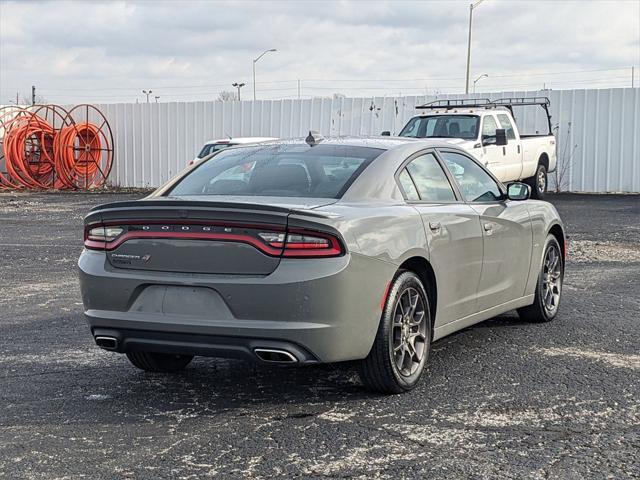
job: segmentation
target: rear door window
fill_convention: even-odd
[[[406,168],[399,174],[398,179],[399,181],[405,196],[405,199],[411,201],[419,201],[420,197],[417,190],[415,185],[411,177]]]
[[[422,201],[431,202],[448,202],[457,200],[447,177],[434,155],[431,152],[418,157],[409,163],[406,168],[415,184]]]

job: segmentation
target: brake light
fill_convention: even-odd
[[[262,232],[258,235],[269,244],[272,248],[284,248],[282,255],[285,257],[330,257],[342,255],[343,250],[338,239],[332,235],[313,231],[297,230],[286,234],[282,233]]]
[[[117,226],[103,226],[105,225],[96,226],[86,225],[84,232],[84,246],[89,249],[96,250],[103,250],[107,248],[107,243],[112,242],[122,235],[125,230],[123,227]]]
[[[108,227],[100,226],[88,230],[86,239],[91,240],[108,242],[113,240],[119,236],[124,230],[122,227]]]

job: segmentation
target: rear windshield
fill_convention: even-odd
[[[214,144],[206,144],[202,149],[198,155],[198,158],[203,158],[206,156],[215,152],[229,147],[235,145],[231,143],[216,143]]]
[[[458,138],[472,140],[477,139],[478,135],[479,117],[474,115],[433,115],[422,117],[415,117],[410,120],[398,136],[421,138]]]
[[[365,147],[320,144],[311,147],[305,144],[258,146],[231,149],[219,153],[197,167],[181,180],[170,192],[170,196],[205,195],[278,196],[316,198],[340,198],[355,179],[373,159],[380,155],[385,150]]]

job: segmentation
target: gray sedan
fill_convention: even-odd
[[[553,205],[529,199],[529,186],[517,182],[504,186],[468,153],[439,141],[380,138],[322,138],[312,134],[306,139],[228,148],[197,164],[143,200],[97,206],[85,217],[85,248],[79,260],[82,297],[92,335],[100,347],[125,354],[135,366],[148,371],[175,372],[185,367],[195,355],[247,358],[270,363],[297,365],[358,360],[363,383],[373,390],[395,393],[411,390],[421,378],[433,340],[515,308],[524,321],[548,322],[556,317],[561,299],[566,244],[563,225]]]

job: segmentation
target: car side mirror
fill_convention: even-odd
[[[530,198],[531,191],[531,187],[525,183],[519,182],[512,182],[507,185],[507,198],[510,200],[519,201],[526,200]]]
[[[382,134],[380,135],[385,136],[391,136],[391,132],[389,131],[384,131],[380,133]]]
[[[505,129],[496,129],[495,141],[495,145],[500,146],[504,146],[508,144],[508,140]]]

